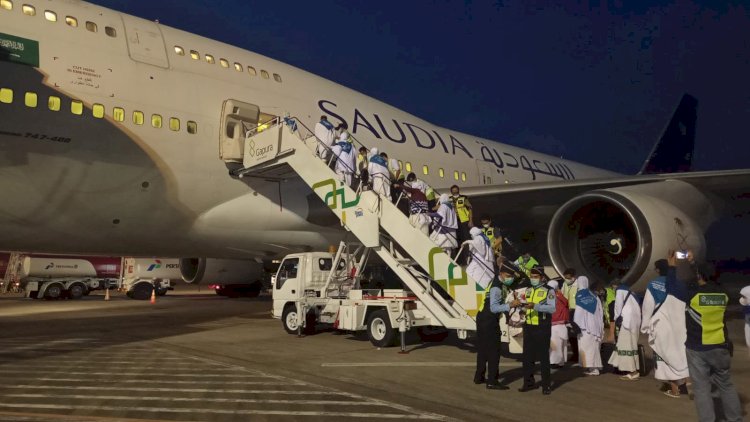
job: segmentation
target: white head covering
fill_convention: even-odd
[[[559,289],[559,284],[557,280],[551,280],[547,283],[548,287],[549,287],[556,290]]]
[[[588,289],[589,287],[589,281],[587,277],[585,276],[579,276],[576,280],[575,284],[576,283],[578,287],[578,289]]]
[[[444,193],[445,194],[441,194],[439,198],[439,203],[442,204],[446,204],[451,202],[450,196],[449,195]]]
[[[370,149],[370,155],[368,156],[372,157],[379,154],[379,151],[377,147],[374,147]]]
[[[341,133],[340,138],[343,141],[347,141],[349,137],[349,133],[346,131],[345,131]]]
[[[470,234],[474,237],[479,236],[483,234],[482,230],[476,227],[472,227],[470,230]]]
[[[596,308],[593,314],[577,307],[576,311],[574,314],[574,321],[580,328],[583,332],[600,340],[603,334],[603,311],[600,299],[594,295],[596,302]],[[578,283],[579,293],[589,288],[589,279],[585,276],[581,276],[577,278],[576,283]]]

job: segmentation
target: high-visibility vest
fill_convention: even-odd
[[[522,255],[515,262],[526,275],[530,275],[531,269],[539,265],[538,261],[534,257],[530,256],[527,261]]]
[[[526,302],[529,303],[537,304],[545,302],[550,294],[550,290],[548,287],[540,285],[541,286],[528,288],[526,291]],[[526,325],[540,325],[540,323],[551,323],[551,315],[544,313],[540,313],[533,309],[526,309]]]
[[[469,210],[466,205],[467,199],[464,195],[459,195],[458,197],[453,199],[454,204],[457,216],[460,222],[469,222]]]
[[[478,311],[482,312],[485,307],[485,306],[489,307],[490,295],[490,291],[493,286],[493,283],[489,283],[487,287],[485,288],[484,293],[484,297],[481,303],[480,303]]]
[[[495,238],[495,231],[494,227],[491,226],[487,228],[483,228],[483,232],[490,242],[492,244]]]
[[[728,300],[728,296],[724,293],[702,292],[694,295],[691,299],[689,304],[688,313],[693,312],[698,314],[701,328],[701,340],[703,345],[718,345],[726,343],[724,317]]]

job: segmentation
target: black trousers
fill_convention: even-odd
[[[578,340],[577,336],[569,336],[569,340],[571,352],[571,356],[569,360],[571,362],[579,362],[579,355]],[[569,312],[570,321],[573,321],[575,309],[571,309]]]
[[[495,383],[498,377],[499,372],[500,344],[501,339],[499,327],[499,321],[498,316],[485,311],[481,312],[477,315],[477,364],[474,379],[478,380],[485,378],[488,384]]]
[[[535,384],[534,373],[534,367],[536,362],[540,362],[543,387],[550,387],[550,366],[549,353],[551,333],[551,323],[546,323],[541,325],[524,325],[523,332],[523,368],[524,386],[531,386]]]
[[[460,249],[461,244],[465,241],[471,239],[470,231],[469,227],[468,222],[458,222],[457,236],[458,248]],[[467,259],[469,252],[465,247],[463,253],[459,256],[455,257],[456,262],[460,265],[466,265]]]

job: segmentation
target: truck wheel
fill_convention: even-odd
[[[150,283],[142,282],[135,285],[132,290],[132,298],[138,300],[146,300],[150,299],[151,293],[154,287]]]
[[[290,334],[298,334],[299,323],[296,306],[292,304],[285,306],[282,316],[282,323],[286,332]],[[311,310],[307,312],[306,319],[306,325],[303,329],[303,334],[313,334],[315,330],[316,319],[314,311]]]
[[[158,288],[156,291],[157,296],[165,296],[167,293],[167,289],[163,288]]]
[[[85,290],[84,286],[78,283],[74,283],[76,284],[71,285],[68,290],[68,297],[72,300],[77,300],[82,298],[86,289]]]
[[[48,286],[44,294],[44,299],[49,300],[53,300],[60,299],[62,296],[63,290],[61,285],[57,284],[51,284],[53,285]]]
[[[422,342],[441,342],[445,340],[449,335],[449,331],[443,327],[431,326],[426,326],[422,327],[418,327],[417,332]]]
[[[389,316],[387,311],[383,309],[372,312],[367,323],[367,332],[370,342],[377,347],[389,347],[394,345],[396,337],[396,330],[391,325]]]

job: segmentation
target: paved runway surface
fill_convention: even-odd
[[[443,344],[410,342],[408,355],[397,355],[398,349],[376,349],[364,338],[325,332],[301,338],[284,333],[279,321],[271,319],[269,299],[229,299],[192,291],[160,298],[156,305],[115,296],[109,303],[96,294],[79,301],[44,302],[0,296],[0,421],[139,421],[372,420],[401,419],[503,421],[538,420],[574,421],[695,420],[694,404],[686,397],[671,399],[660,394],[659,385],[651,376],[636,382],[624,382],[611,375],[583,379],[579,368],[565,368],[552,375],[557,385],[552,395],[545,397],[538,391],[523,394],[514,390],[520,386],[520,364],[503,358],[502,369],[513,390],[501,392],[489,391],[472,383],[474,355],[472,343],[450,339]],[[750,354],[741,344],[739,321],[732,321],[733,337],[738,345],[732,372],[747,411],[750,392]]]

